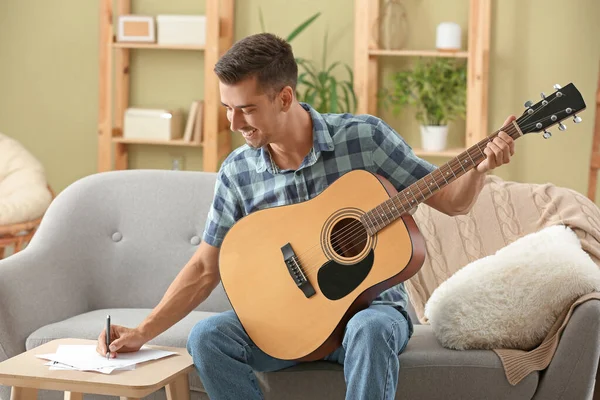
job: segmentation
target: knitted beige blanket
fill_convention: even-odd
[[[567,309],[559,316],[546,337],[539,346],[532,350],[527,351],[516,349],[495,349],[494,352],[500,357],[508,380],[511,385],[516,385],[531,372],[545,369],[550,363],[560,340],[560,336],[570,318],[575,307],[584,302],[592,299],[596,299],[600,300],[600,293],[595,292],[583,296],[578,299]]]
[[[413,215],[426,241],[427,256],[423,266],[405,285],[420,322],[424,324],[429,323],[424,314],[424,306],[435,289],[455,272],[471,262],[494,253],[524,235],[538,231],[548,226],[560,224],[570,227],[577,235],[581,242],[583,250],[587,252],[595,263],[600,267],[600,210],[593,202],[578,192],[551,184],[533,184],[510,182],[490,174],[483,189],[472,210],[465,216],[450,217],[422,204]],[[494,350],[502,361],[509,382],[514,385],[530,373],[547,367],[553,356],[563,330],[576,306],[593,298],[600,298],[600,293],[593,293],[575,300],[569,308],[564,310],[540,345],[529,351],[506,349]]]

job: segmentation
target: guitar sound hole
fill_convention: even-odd
[[[354,257],[362,252],[367,242],[367,233],[362,224],[359,220],[352,218],[345,218],[334,224],[331,234],[330,241],[333,249],[339,256],[349,258]]]

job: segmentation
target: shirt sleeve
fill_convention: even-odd
[[[399,192],[436,169],[436,166],[417,156],[403,138],[391,128],[388,124],[381,120],[379,120],[378,124],[374,127],[372,136],[374,144],[372,155],[372,172],[381,175],[389,181]]]
[[[208,214],[203,236],[203,240],[207,243],[215,247],[220,247],[226,234],[236,221],[242,217],[242,210],[238,195],[232,182],[222,167],[218,174],[215,187],[213,201]]]

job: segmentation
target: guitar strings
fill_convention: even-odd
[[[368,235],[361,222],[355,219],[350,223],[339,231],[331,235],[331,241],[338,244],[337,250],[333,244],[332,249],[339,254],[343,247],[362,237],[360,241],[356,242],[349,248],[345,251],[349,251],[360,245],[362,246],[368,239]],[[467,155],[472,159],[470,152],[475,147],[477,147],[487,141],[489,143],[500,131],[504,131],[508,133],[512,136],[517,130],[512,123],[503,127],[490,135],[479,143],[467,150]],[[328,242],[320,240],[320,246],[316,245],[300,254],[296,256],[305,260],[300,263],[306,265],[311,264],[313,257],[311,257],[316,250],[321,250],[321,246]],[[526,130],[534,126],[539,122],[547,120],[552,117],[546,117],[532,123],[524,125],[520,128]],[[524,117],[522,124],[535,116],[534,115],[545,107],[541,107],[534,112]],[[461,163],[456,158],[447,164],[450,168],[454,168]],[[311,272],[316,268],[312,267],[308,267],[303,269],[305,273]],[[555,97],[548,102],[548,105],[557,98]],[[392,221],[388,217],[388,224]],[[463,175],[459,172],[459,176]],[[514,131],[509,133],[509,130]],[[418,185],[417,188],[421,191]],[[462,171],[465,173],[468,171]]]

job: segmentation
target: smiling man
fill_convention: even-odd
[[[220,281],[218,264],[219,250],[225,235],[237,220],[259,209],[309,200],[320,193],[344,173],[356,169],[363,169],[385,177],[399,191],[431,172],[435,166],[417,157],[403,139],[381,119],[371,115],[321,114],[308,104],[300,103],[295,96],[298,70],[290,44],[274,35],[263,33],[244,38],[235,44],[216,64],[215,71],[220,81],[221,102],[226,109],[232,130],[243,134],[246,144],[233,151],[223,163],[218,174],[213,203],[208,215],[203,240],[195,254],[178,275],[159,304],[141,325],[134,329],[112,325],[112,335],[117,338],[110,346],[110,351],[133,351],[177,322],[204,301]],[[355,314],[347,323],[342,345],[324,359],[343,364],[347,390],[346,399],[393,399],[398,388],[399,354],[405,349],[414,329],[406,310],[408,299],[403,283],[382,292],[369,307]],[[190,333],[187,346],[206,391],[212,400],[263,399],[254,371],[275,371],[291,366],[296,362],[275,359],[262,352],[249,338],[232,310],[199,321]],[[508,162],[514,151],[514,143],[510,136],[503,132],[483,150],[488,157],[476,167],[429,198],[427,204],[449,215],[464,214],[470,210],[482,188],[486,172]],[[105,351],[104,336],[99,336],[98,353]],[[510,115],[505,124],[515,119]]]

